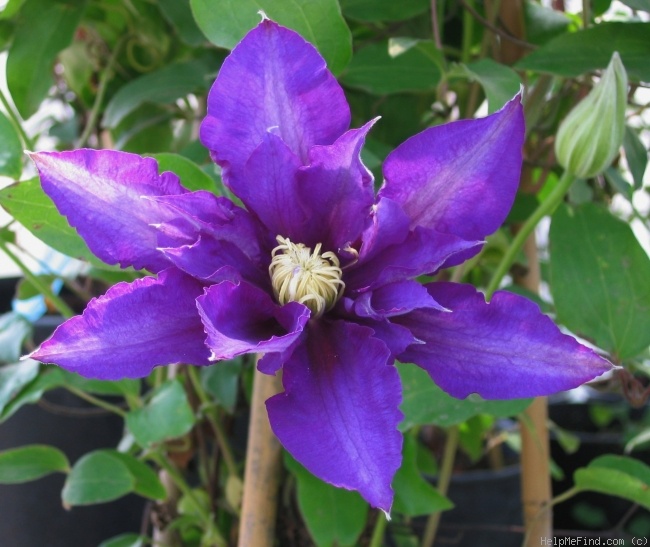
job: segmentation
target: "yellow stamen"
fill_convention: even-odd
[[[273,249],[269,271],[275,296],[280,304],[295,301],[305,305],[318,317],[333,307],[342,295],[345,285],[341,278],[342,274],[338,257],[331,251],[320,254],[321,243],[316,244],[313,253],[310,248],[300,243],[292,243],[289,239],[278,235],[276,239],[279,245]]]

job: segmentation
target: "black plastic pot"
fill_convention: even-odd
[[[12,547],[95,547],[106,539],[122,533],[140,531],[145,502],[142,498],[132,495],[110,503],[64,510],[61,501],[61,492],[65,478],[63,474],[56,474],[28,483],[16,485],[0,485],[0,545]],[[46,404],[26,405],[0,426],[0,451],[32,444],[47,444],[61,449],[72,464],[87,452],[102,448],[115,448],[122,436],[123,420],[115,415],[97,410],[64,389],[58,389],[45,393]],[[61,318],[46,318],[35,326],[35,338],[39,341],[48,336]]]
[[[4,313],[11,310],[11,304],[19,278],[11,277],[0,277],[0,313]]]
[[[646,409],[632,409],[621,396],[600,396],[596,394],[584,402],[556,401],[549,406],[549,415],[552,421],[578,438],[580,447],[572,454],[566,453],[556,438],[551,438],[551,457],[564,474],[564,479],[553,482],[553,494],[558,495],[573,487],[573,473],[581,467],[585,467],[597,457],[608,454],[615,455],[623,455],[625,442],[624,425],[621,421],[616,420],[606,428],[598,428],[590,417],[590,406],[596,404],[618,408],[623,412],[628,423],[641,419]],[[650,513],[621,498],[585,491],[556,506],[554,513],[554,527],[558,536],[562,535],[562,531],[605,531],[614,529],[621,523],[621,519],[627,518],[623,530],[629,530],[629,525],[634,523],[636,535],[647,535],[650,531]],[[634,451],[632,456],[650,465],[650,451]]]
[[[523,537],[521,533],[522,517],[520,498],[520,484],[521,474],[519,465],[512,465],[496,470],[470,470],[453,476],[447,496],[456,504],[453,509],[442,513],[436,544],[460,547],[520,547]]]

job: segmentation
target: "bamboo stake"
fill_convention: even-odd
[[[521,454],[522,480],[521,486],[524,524],[526,531],[526,538],[525,547],[539,546],[542,538],[552,538],[552,512],[548,507],[552,498],[549,459],[549,440],[547,424],[548,409],[546,397],[540,397],[535,399],[524,413],[525,417],[521,422],[522,449]]]
[[[269,398],[281,390],[279,377],[269,376],[256,371],[254,380],[244,481],[243,501],[240,521],[238,547],[272,547],[274,541],[281,458],[281,447],[270,427],[265,402]]]
[[[540,546],[540,539],[552,537],[552,512],[548,508],[552,495],[550,475],[549,434],[547,425],[548,413],[547,397],[538,397],[524,412],[524,417],[520,420],[521,428],[522,447],[521,454],[522,478],[521,486],[524,524],[526,531],[525,547]],[[536,293],[539,289],[540,279],[540,269],[534,231],[526,241],[523,249],[527,259],[528,266],[526,274],[515,278],[516,283]]]
[[[521,427],[522,447],[521,458],[522,474],[521,491],[524,523],[526,531],[524,547],[539,546],[541,537],[548,538],[552,536],[552,512],[547,508],[552,498],[550,472],[549,445],[549,435],[547,423],[547,398],[536,398],[523,415],[520,421]],[[525,274],[515,277],[514,282],[537,294],[541,279],[538,254],[534,229],[523,243],[523,250],[527,259],[527,270]],[[520,0],[511,0],[500,4],[500,16],[503,23],[510,33],[523,40],[526,36],[524,12],[524,3]],[[514,63],[524,55],[525,51],[514,43],[504,41],[501,48],[502,60],[508,64]],[[525,192],[534,192],[530,170],[525,167],[522,172],[521,189]]]

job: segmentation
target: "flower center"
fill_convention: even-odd
[[[306,305],[317,318],[333,307],[342,295],[345,285],[341,279],[342,273],[338,257],[332,252],[320,253],[321,243],[316,244],[313,253],[310,248],[300,243],[296,244],[281,236],[277,236],[278,246],[273,249],[269,272],[275,296],[280,304],[295,301]]]

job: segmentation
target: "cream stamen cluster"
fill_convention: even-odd
[[[335,253],[329,251],[321,254],[321,243],[317,244],[313,250],[300,243],[293,243],[287,238],[277,235],[278,246],[273,249],[269,271],[275,296],[280,304],[285,304],[291,301],[296,301],[308,307],[317,318],[334,306],[342,294],[345,287],[339,260]]]

